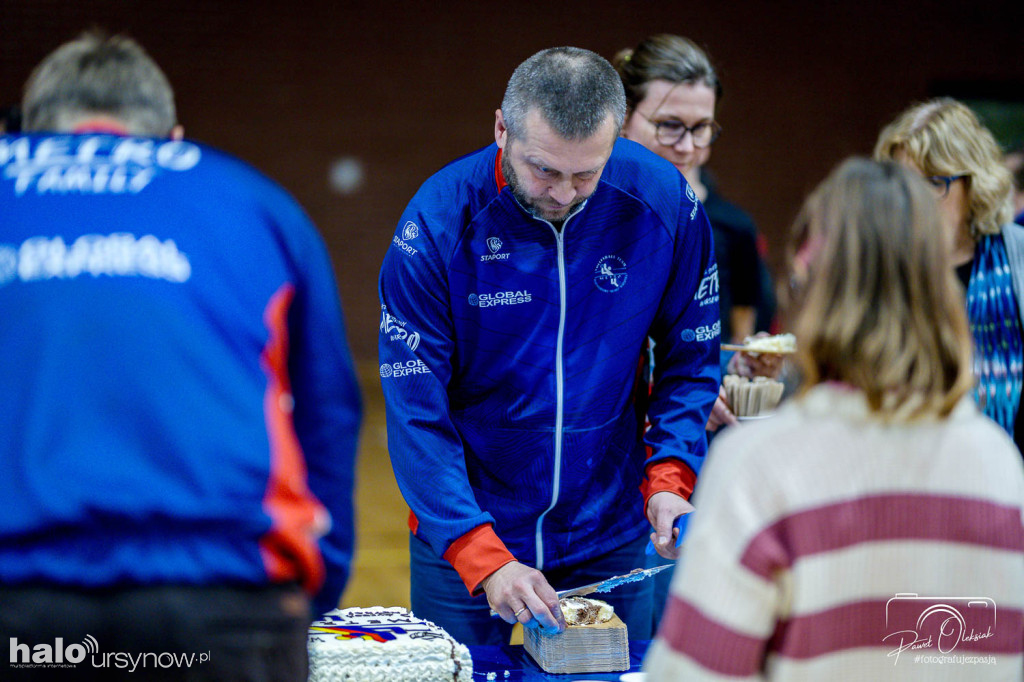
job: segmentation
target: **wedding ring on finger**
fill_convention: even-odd
[[[522,612],[527,610],[527,608],[524,604],[524,607],[520,608],[519,610],[514,612],[514,616],[518,619],[519,616]]]

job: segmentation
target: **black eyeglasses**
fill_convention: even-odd
[[[948,194],[952,182],[967,177],[966,175],[955,175],[951,176],[937,175],[932,176],[926,176],[925,178],[935,191],[940,198],[945,198]]]
[[[659,143],[665,146],[672,146],[678,143],[687,133],[691,134],[694,147],[705,148],[711,145],[721,133],[721,126],[715,121],[704,121],[688,127],[680,121],[673,120],[663,121],[655,121],[645,116],[643,117],[656,127],[656,138]]]

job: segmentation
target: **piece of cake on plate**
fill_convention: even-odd
[[[546,633],[540,628],[524,628],[524,646],[542,669],[549,673],[557,674],[624,671],[630,669],[627,627],[615,613],[612,606],[603,601],[576,596],[561,599],[559,603],[567,626],[564,632],[555,634]]]

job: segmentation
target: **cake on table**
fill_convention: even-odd
[[[524,628],[524,646],[545,672],[556,674],[625,671],[630,667],[627,627],[614,612],[613,607],[604,601],[577,596],[562,598],[559,603],[567,627],[562,633],[550,634],[539,628]]]
[[[470,682],[472,678],[472,661],[468,648],[456,641],[440,627],[431,622],[417,618],[404,607],[374,607],[338,609],[325,614],[310,627],[308,639],[310,682]]]

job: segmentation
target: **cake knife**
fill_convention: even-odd
[[[672,568],[676,564],[666,564],[657,567],[644,569],[638,568],[627,574],[616,576],[600,581],[572,589],[558,591],[557,595],[559,599],[570,596],[581,596],[593,593],[607,592],[624,584],[644,580],[668,568]]]
[[[673,568],[676,564],[666,564],[651,568],[644,569],[638,568],[627,574],[616,576],[579,587],[556,592],[559,599],[571,596],[581,596],[589,594],[607,592],[624,584],[643,580],[656,574],[668,568]],[[498,613],[491,608],[490,613],[491,617],[498,617]]]

